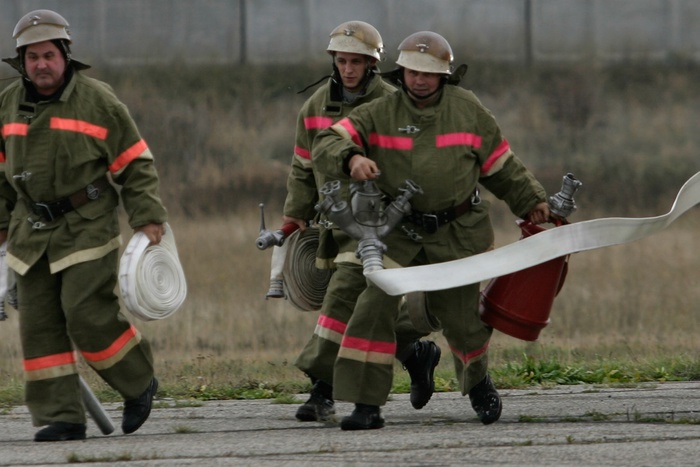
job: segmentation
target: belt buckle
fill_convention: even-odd
[[[437,215],[433,214],[422,214],[422,221],[423,227],[426,232],[430,234],[437,232],[439,225]]]
[[[51,210],[51,209],[47,203],[34,203],[34,207],[33,211],[39,216],[49,221],[54,221],[55,218]]]

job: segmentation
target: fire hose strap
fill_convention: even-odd
[[[169,224],[164,223],[165,233],[158,245],[149,245],[150,241],[143,232],[136,232],[132,237],[120,259],[119,276],[119,284],[122,298],[126,307],[134,316],[145,321],[167,318],[177,311],[186,298],[187,288],[184,273],[178,257],[175,239]]]
[[[670,211],[663,215],[645,218],[605,218],[564,225],[546,230],[497,249],[465,258],[436,264],[395,269],[385,269],[370,273],[367,278],[389,294],[396,296],[412,292],[442,290],[477,283],[519,271],[573,253],[633,242],[647,237],[664,229],[684,213],[700,202],[700,171],[681,187]]]

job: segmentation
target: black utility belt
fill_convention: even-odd
[[[63,215],[99,198],[100,194],[109,188],[110,184],[106,176],[104,176],[69,196],[52,202],[37,202],[31,203],[32,212],[36,215],[47,221],[52,221]]]
[[[440,226],[451,222],[469,211],[475,203],[480,202],[478,191],[457,206],[453,206],[443,210],[426,213],[414,210],[408,215],[404,217],[405,221],[410,222],[422,228],[427,233],[431,234],[436,232]]]

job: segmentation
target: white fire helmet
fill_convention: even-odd
[[[331,39],[327,49],[327,53],[342,52],[355,53],[370,56],[380,61],[383,50],[383,41],[378,31],[371,25],[365,22],[354,20],[340,24],[330,34]]]
[[[64,40],[71,44],[70,34],[68,29],[69,23],[59,14],[53,11],[44,9],[40,10],[35,10],[24,15],[18,22],[13,31],[13,38],[16,39],[16,49],[21,47],[41,42],[53,40]]]
[[[430,31],[420,31],[412,34],[402,41],[398,48],[399,54],[396,64],[402,67],[413,70],[423,72],[445,74],[451,74],[451,67],[453,60],[453,55],[451,47],[445,38],[438,34]]]

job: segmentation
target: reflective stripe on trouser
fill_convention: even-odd
[[[459,384],[462,395],[466,395],[468,391],[485,377],[488,369],[488,347],[492,329],[481,321],[479,313],[479,284],[473,284],[468,286],[426,293],[427,305],[431,313],[441,322],[442,332],[452,353],[456,378]]]
[[[21,340],[24,358],[26,386],[26,401],[35,425],[40,426],[56,421],[85,423],[85,416],[76,369],[74,346],[93,369],[127,400],[138,397],[147,387],[153,376],[153,363],[150,347],[120,312],[118,299],[114,292],[117,280],[118,249],[101,258],[77,264],[55,274],[50,274],[47,258],[43,257],[23,276],[17,276]]]
[[[371,285],[360,297],[346,331],[346,337],[351,336],[355,341],[343,341],[339,351],[334,374],[334,395],[338,400],[375,405],[384,405],[391,389],[393,373],[390,359],[382,358],[382,352],[388,352],[394,320],[390,310],[395,310],[400,297],[388,296],[377,287]],[[427,296],[429,310],[441,321],[444,335],[452,352],[456,378],[463,396],[486,375],[488,366],[487,347],[493,330],[481,322],[478,311],[479,284],[430,293]]]
[[[336,272],[331,276],[314,333],[296,360],[295,365],[309,376],[319,379],[331,385],[333,384],[333,368],[340,344],[346,328],[346,324],[352,315],[357,296],[367,287],[367,282],[362,273],[362,266],[343,263],[338,265]]]
[[[384,405],[391,389],[393,378],[393,357],[396,350],[394,335],[400,297],[389,296],[373,284],[369,284],[359,297],[339,350],[334,370],[334,397],[339,400],[372,405]]]
[[[353,311],[357,299],[367,286],[367,281],[364,276],[360,265],[349,263],[338,263],[336,272],[331,277],[323,303],[317,324],[313,335],[297,359],[295,365],[307,374],[332,385],[333,381],[333,369],[340,344]],[[429,334],[416,331],[404,307],[400,312],[395,325],[397,356],[410,355],[413,342]]]

